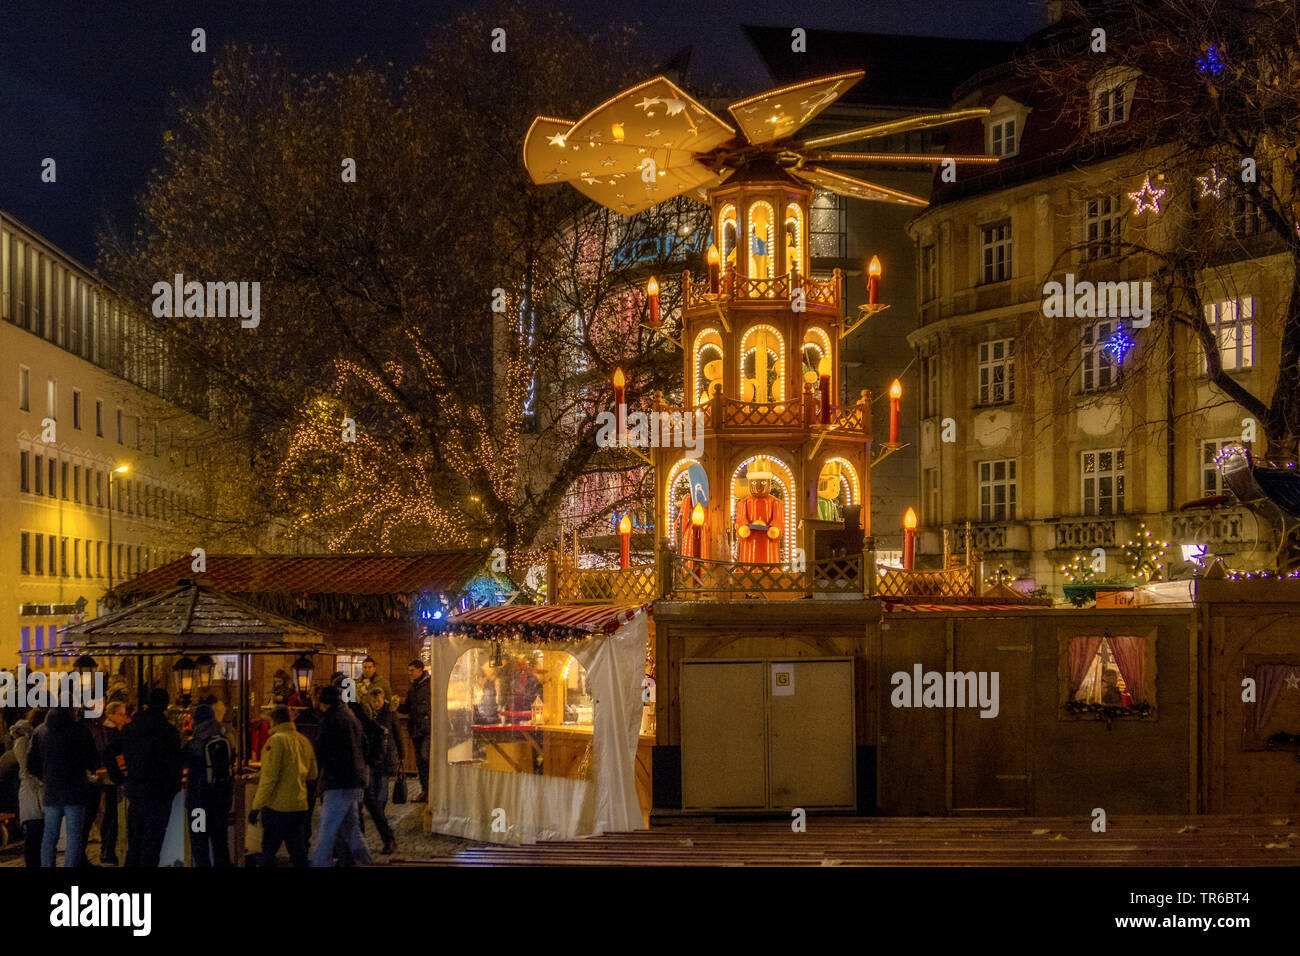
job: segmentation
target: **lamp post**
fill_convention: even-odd
[[[113,505],[113,495],[114,475],[127,473],[129,469],[128,465],[123,464],[116,467],[109,473],[108,488],[108,563],[109,567],[108,584],[109,591],[113,590],[114,566],[114,553],[112,523]]]
[[[915,511],[909,506],[904,516],[904,540],[903,559],[904,569],[913,570],[914,564],[915,539],[917,523],[917,517]]]

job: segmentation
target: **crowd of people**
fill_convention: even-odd
[[[154,689],[135,713],[122,700],[110,700],[97,720],[74,708],[33,709],[22,715],[0,714],[0,812],[14,813],[21,827],[27,866],[56,866],[60,836],[64,838],[63,866],[159,867],[177,795],[182,793],[191,854],[195,867],[231,866],[229,831],[235,794],[238,746],[221,701],[209,697],[188,715],[183,739],[166,690]],[[368,814],[388,855],[396,851],[396,838],[385,812],[392,788],[405,794],[404,749],[395,714],[406,714],[421,791],[414,802],[426,801],[431,704],[428,675],[419,660],[410,663],[411,689],[400,707],[372,659],[365,659],[360,680],[351,682],[341,673],[306,698],[276,703],[270,710],[268,735],[261,747],[257,785],[248,813],[249,824],[262,827],[258,865],[273,866],[282,845],[294,866],[367,865],[374,862],[361,834]],[[99,864],[91,863],[85,851],[96,819],[100,837]],[[119,860],[118,807],[124,798],[126,824],[125,859]],[[317,801],[321,805],[314,834],[311,825]]]

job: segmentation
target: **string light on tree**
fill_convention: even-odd
[[[1082,554],[1076,554],[1070,562],[1061,567],[1061,573],[1070,584],[1087,584],[1093,582],[1096,578],[1096,573],[1093,567],[1092,559]]]
[[[1004,564],[1000,564],[996,570],[985,578],[985,584],[990,587],[1007,586],[1014,580],[1014,576],[1007,568]]]
[[[1165,561],[1170,542],[1156,540],[1143,521],[1134,538],[1123,546],[1124,562],[1133,577],[1142,582],[1162,581],[1166,579],[1166,565]]]
[[[1127,194],[1129,198],[1135,202],[1134,216],[1149,211],[1159,214],[1161,210],[1161,202],[1167,193],[1169,189],[1153,185],[1149,174],[1140,189],[1136,192]],[[1157,178],[1163,180],[1163,174],[1159,174]]]

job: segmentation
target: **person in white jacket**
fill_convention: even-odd
[[[42,709],[32,709],[25,719],[17,721],[11,729],[14,752],[19,766],[19,816],[25,835],[24,858],[27,867],[39,867],[44,828],[43,784],[41,780],[28,772],[27,763],[36,730],[43,722],[47,712]]]

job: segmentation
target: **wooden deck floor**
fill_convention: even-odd
[[[1179,816],[1112,818],[1105,833],[1092,833],[1087,819],[1005,818],[810,818],[806,833],[795,833],[782,821],[681,822],[633,833],[611,834],[586,840],[515,847],[476,844],[452,856],[429,860],[409,861],[409,865],[478,866],[506,865],[669,866],[1117,866],[1261,866],[1300,865],[1300,818]]]

